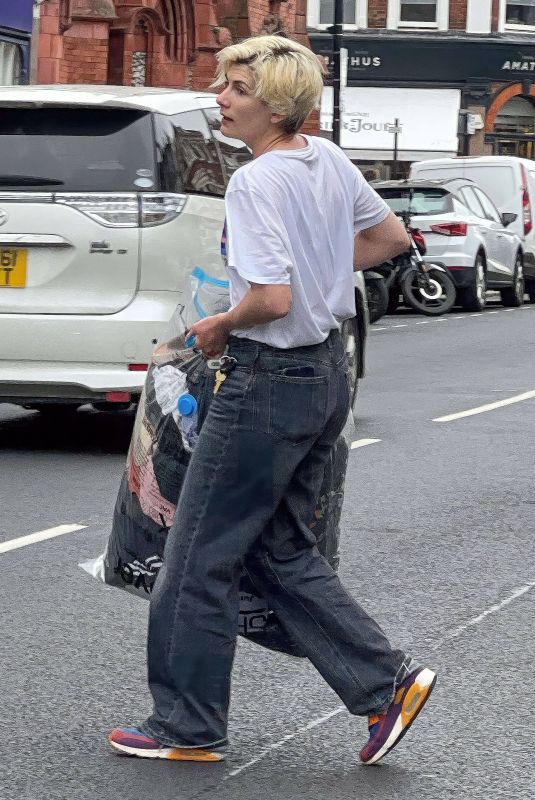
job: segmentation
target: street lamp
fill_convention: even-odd
[[[395,178],[397,173],[398,161],[398,137],[402,130],[402,126],[400,122],[399,118],[395,118],[394,124],[387,124],[387,132],[394,134],[393,152],[393,156],[392,177]]]
[[[333,75],[332,79],[333,85],[333,142],[340,146],[341,117],[340,108],[341,84],[341,52],[343,37],[343,27],[344,5],[343,0],[335,0],[334,5],[334,23],[329,30],[333,38],[332,50],[333,56]]]

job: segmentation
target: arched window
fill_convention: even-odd
[[[0,41],[0,85],[17,85],[21,83],[22,67],[22,57],[20,47],[12,42]]]
[[[531,135],[535,134],[535,107],[529,99],[519,96],[517,96],[508,101],[500,110],[496,118],[494,129],[495,133],[513,135]]]

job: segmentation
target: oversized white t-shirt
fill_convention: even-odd
[[[389,215],[389,207],[366,182],[361,173],[337,146],[325,139],[306,136],[307,146],[301,149],[269,151],[239,168],[231,177],[225,197],[227,246],[226,250],[232,308],[236,306],[250,289],[250,284],[290,284],[292,291],[291,311],[284,318],[243,330],[232,331],[235,336],[250,338],[283,349],[320,343],[344,320],[356,314],[353,277],[354,233],[380,223]]]

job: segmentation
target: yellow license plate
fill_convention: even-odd
[[[27,249],[0,248],[0,288],[22,288],[26,286],[27,263]]]

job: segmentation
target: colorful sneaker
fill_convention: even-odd
[[[367,765],[376,763],[400,742],[425,704],[436,682],[436,674],[427,668],[419,668],[412,672],[400,685],[387,711],[383,714],[369,715],[368,724],[370,736],[368,742],[360,752],[360,760]]]
[[[166,746],[161,744],[135,727],[123,727],[114,729],[108,736],[108,741],[113,748],[124,754],[145,758],[161,759],[181,761],[210,762],[218,762],[224,760],[225,756],[224,752],[193,748],[183,748]]]

